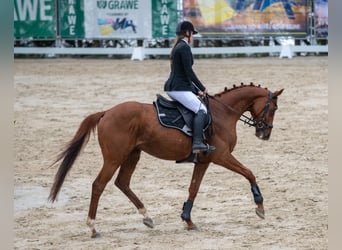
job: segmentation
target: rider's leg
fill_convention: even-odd
[[[204,144],[203,141],[203,130],[207,122],[207,115],[204,110],[200,109],[196,115],[195,115],[193,123],[193,139],[192,152],[194,153],[198,153],[202,151],[208,151],[208,145]]]
[[[198,153],[202,151],[211,151],[215,149],[213,146],[207,145],[203,143],[203,130],[208,121],[207,110],[206,106],[202,103],[194,93],[187,91],[172,91],[167,93],[171,98],[179,102],[184,106],[190,110],[191,110],[196,114],[194,118],[193,125],[193,140],[192,153]]]
[[[207,112],[206,106],[199,100],[199,99],[195,94],[190,91],[170,91],[166,93],[172,98],[172,99],[177,101],[182,104],[182,105],[196,114],[197,114],[200,109],[204,110],[206,114]]]

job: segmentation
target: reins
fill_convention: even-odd
[[[274,126],[270,124],[269,124],[265,121],[265,117],[268,111],[270,105],[271,99],[272,101],[273,93],[271,92],[269,92],[268,99],[263,109],[263,110],[260,111],[257,116],[263,112],[263,116],[261,120],[258,121],[253,118],[254,117],[249,117],[240,112],[229,105],[226,104],[220,101],[214,96],[207,94],[208,97],[219,103],[226,108],[235,113],[238,115],[239,115],[239,120],[243,122],[245,124],[249,124],[247,125],[255,127],[257,126],[263,129],[264,125],[268,128],[272,128]]]

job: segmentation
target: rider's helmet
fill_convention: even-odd
[[[186,31],[190,31],[194,34],[197,34],[198,32],[194,27],[192,23],[188,21],[182,21],[184,22],[180,22],[177,26],[176,30],[176,34],[179,36],[180,35],[185,35],[186,33]]]

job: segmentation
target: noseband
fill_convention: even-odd
[[[216,101],[222,105],[240,116],[239,120],[250,126],[256,127],[257,129],[261,130],[273,128],[273,125],[266,122],[266,114],[268,113],[273,96],[273,94],[270,90],[267,101],[264,107],[255,117],[257,117],[262,113],[263,113],[261,119],[256,119],[252,117],[249,117],[238,111],[230,106],[223,103],[218,100],[213,96],[208,95],[210,96],[209,97]]]

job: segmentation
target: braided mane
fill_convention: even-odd
[[[215,94],[214,96],[218,96],[218,97],[225,93],[238,89],[246,87],[251,87],[262,88],[259,83],[258,85],[254,85],[252,81],[249,85],[245,85],[242,81],[240,85],[241,86],[236,86],[234,83],[233,87],[228,89],[226,86],[223,91],[220,93]],[[267,88],[265,88],[263,89],[267,90]]]

